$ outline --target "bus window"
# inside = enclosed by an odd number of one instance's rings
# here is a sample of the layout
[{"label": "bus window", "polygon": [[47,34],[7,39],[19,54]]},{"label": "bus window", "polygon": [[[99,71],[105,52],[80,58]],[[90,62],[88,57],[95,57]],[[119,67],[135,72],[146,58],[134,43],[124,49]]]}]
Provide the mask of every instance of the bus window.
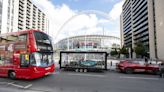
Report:
[{"label": "bus window", "polygon": [[27,34],[22,34],[20,35],[19,36],[19,41],[24,42],[28,41],[27,40]]},{"label": "bus window", "polygon": [[28,67],[29,65],[29,55],[25,54],[22,54],[20,60],[21,58],[21,61],[20,66],[23,67]]},{"label": "bus window", "polygon": [[39,32],[34,32],[35,40],[36,40],[37,48],[41,50],[48,50],[52,51],[53,50],[52,45],[51,38],[47,35],[43,33]]},{"label": "bus window", "polygon": [[0,55],[0,65],[3,65],[4,63],[4,56],[2,55]]},{"label": "bus window", "polygon": [[[34,55],[30,57],[30,62],[32,66],[36,66],[45,67],[49,66],[53,64],[53,54],[51,53],[48,54],[44,53],[40,53],[36,52],[32,54]],[[34,57],[33,58],[33,56],[34,56]],[[35,61],[34,62],[34,60],[35,60]]]},{"label": "bus window", "polygon": [[31,54],[30,57],[30,64],[34,66],[36,66],[36,61],[34,55],[35,54]]},{"label": "bus window", "polygon": [[18,40],[18,36],[14,35],[8,35],[7,38],[8,41],[14,41]]},{"label": "bus window", "polygon": [[4,36],[1,36],[0,39],[0,43],[6,43],[10,41],[14,42],[18,40],[18,36],[14,35],[8,35]]},{"label": "bus window", "polygon": [[26,50],[27,48],[26,44],[27,46],[27,34],[22,34],[20,35],[19,35],[18,39],[19,43],[16,43],[14,47],[15,47],[15,50]]},{"label": "bus window", "polygon": [[39,42],[47,44],[51,44],[51,40],[49,36],[43,33],[39,32],[36,32],[34,33],[36,41]]}]

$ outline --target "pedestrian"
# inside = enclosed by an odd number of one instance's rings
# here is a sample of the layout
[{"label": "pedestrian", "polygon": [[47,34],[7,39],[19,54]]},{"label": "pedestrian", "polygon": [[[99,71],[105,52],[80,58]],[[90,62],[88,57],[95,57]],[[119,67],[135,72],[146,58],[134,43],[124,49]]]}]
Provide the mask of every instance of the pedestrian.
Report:
[{"label": "pedestrian", "polygon": [[112,67],[112,62],[111,60],[110,66]]},{"label": "pedestrian", "polygon": [[164,78],[164,62],[162,62],[160,66],[160,77],[163,78]]},{"label": "pedestrian", "polygon": [[112,71],[112,60],[110,63],[110,68]]},{"label": "pedestrian", "polygon": [[145,57],[145,64],[148,64],[148,59],[149,58]]}]

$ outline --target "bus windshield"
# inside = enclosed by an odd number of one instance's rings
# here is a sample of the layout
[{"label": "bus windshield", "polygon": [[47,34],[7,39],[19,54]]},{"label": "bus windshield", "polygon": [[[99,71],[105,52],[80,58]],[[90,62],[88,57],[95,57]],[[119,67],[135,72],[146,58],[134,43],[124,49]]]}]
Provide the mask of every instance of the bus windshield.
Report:
[{"label": "bus windshield", "polygon": [[41,50],[47,50],[52,51],[53,50],[52,45],[52,44],[51,40],[49,36],[41,32],[34,32],[35,40],[36,40],[37,48]]},{"label": "bus windshield", "polygon": [[32,54],[30,58],[31,60],[31,62],[30,62],[32,66],[36,66],[45,67],[49,66],[53,64],[53,53],[42,53],[36,52]]}]

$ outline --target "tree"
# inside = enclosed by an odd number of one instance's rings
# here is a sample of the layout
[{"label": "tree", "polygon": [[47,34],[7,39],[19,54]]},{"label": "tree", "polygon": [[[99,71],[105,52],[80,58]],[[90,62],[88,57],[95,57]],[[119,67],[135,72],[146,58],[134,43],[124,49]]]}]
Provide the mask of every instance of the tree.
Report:
[{"label": "tree", "polygon": [[120,50],[119,53],[122,54],[127,55],[128,53],[128,49],[123,46]]},{"label": "tree", "polygon": [[129,51],[128,53],[128,49],[124,46],[123,47],[119,49],[119,58],[121,54],[127,57],[128,57]]},{"label": "tree", "polygon": [[144,45],[140,42],[138,42],[137,44],[136,42],[136,46],[134,48],[135,53],[143,58],[143,56],[146,56],[146,50]]},{"label": "tree", "polygon": [[112,56],[114,56],[118,55],[117,49],[115,48],[114,50],[110,52],[111,57]]}]

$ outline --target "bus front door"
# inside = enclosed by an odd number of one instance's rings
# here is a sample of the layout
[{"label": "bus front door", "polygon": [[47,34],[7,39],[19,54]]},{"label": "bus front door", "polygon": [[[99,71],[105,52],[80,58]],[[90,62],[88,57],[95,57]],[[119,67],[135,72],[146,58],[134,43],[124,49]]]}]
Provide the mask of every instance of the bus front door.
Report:
[{"label": "bus front door", "polygon": [[21,54],[20,57],[20,68],[18,72],[17,72],[20,77],[23,78],[21,77],[26,78],[30,77],[30,73],[31,75],[30,70],[30,66],[29,55],[27,54]]}]

